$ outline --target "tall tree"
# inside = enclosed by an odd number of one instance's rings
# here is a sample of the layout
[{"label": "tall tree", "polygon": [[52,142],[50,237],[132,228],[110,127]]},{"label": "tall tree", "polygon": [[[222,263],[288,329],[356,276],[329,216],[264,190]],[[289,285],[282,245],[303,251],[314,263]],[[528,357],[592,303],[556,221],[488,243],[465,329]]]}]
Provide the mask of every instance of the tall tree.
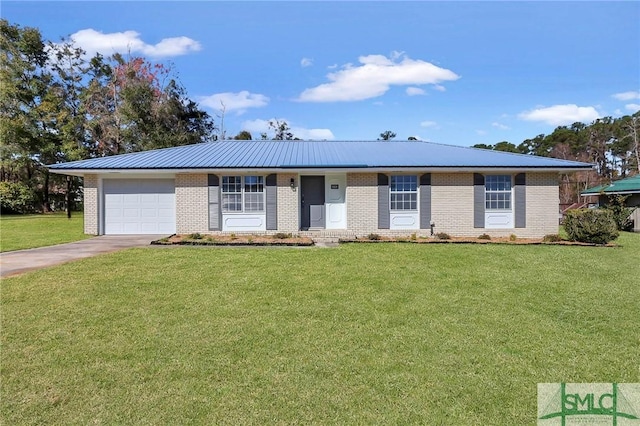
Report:
[{"label": "tall tree", "polygon": [[297,140],[291,130],[288,123],[285,120],[281,121],[277,119],[269,120],[269,128],[274,131],[274,135],[273,140]]},{"label": "tall tree", "polygon": [[612,154],[619,159],[620,176],[624,177],[628,174],[640,173],[640,110],[631,116],[625,116],[617,120],[614,124],[614,131],[615,139],[611,145]]},{"label": "tall tree", "polygon": [[484,149],[489,150],[493,150],[493,145],[481,143],[480,143],[472,145],[472,148]]},{"label": "tall tree", "polygon": [[245,130],[242,130],[232,139],[237,140],[252,140],[252,136],[250,132]]},{"label": "tall tree", "polygon": [[[19,185],[22,191],[28,191],[35,196],[43,170],[37,156],[41,149],[48,128],[42,118],[42,104],[51,81],[51,75],[45,68],[47,57],[45,44],[38,29],[13,25],[4,19],[0,19],[0,91],[0,155],[2,162],[0,166],[0,179],[10,185]],[[16,193],[8,190],[7,194]]]},{"label": "tall tree", "polygon": [[0,180],[2,184],[3,206],[5,196],[14,196],[24,200],[36,200],[29,209],[49,209],[52,195],[63,195],[64,183],[58,175],[49,175],[46,165],[57,162],[193,143],[211,140],[215,129],[212,118],[187,96],[186,90],[173,75],[172,69],[160,64],[151,63],[143,58],[124,59],[120,54],[107,58],[98,55],[88,61],[84,52],[69,41],[63,40],[59,43],[46,43],[37,29],[20,27],[0,18],[0,137]]},{"label": "tall tree", "polygon": [[513,144],[507,141],[502,141],[497,143],[496,143],[493,148],[494,150],[499,151],[507,152],[518,153],[518,151],[517,147]]},{"label": "tall tree", "polygon": [[196,143],[211,140],[215,129],[212,119],[207,113],[199,109],[196,103],[188,98],[184,87],[172,75],[172,70],[161,64],[153,64],[140,57],[125,59],[122,55],[115,54],[109,63],[103,57],[97,57],[92,60],[92,77],[84,96],[86,111],[93,117],[89,124],[89,131],[93,138],[93,151],[95,155],[101,156]]},{"label": "tall tree", "polygon": [[380,133],[378,140],[382,140],[386,141],[394,139],[396,137],[396,133],[393,132],[389,130],[383,131],[385,132]]}]

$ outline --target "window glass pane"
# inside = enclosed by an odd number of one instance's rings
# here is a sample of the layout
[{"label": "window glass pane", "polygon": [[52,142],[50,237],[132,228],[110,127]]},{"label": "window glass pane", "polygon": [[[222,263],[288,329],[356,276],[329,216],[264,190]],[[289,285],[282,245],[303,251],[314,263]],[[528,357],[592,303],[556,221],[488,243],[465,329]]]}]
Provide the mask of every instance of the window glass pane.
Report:
[{"label": "window glass pane", "polygon": [[225,212],[264,211],[264,176],[222,176],[222,210]]},{"label": "window glass pane", "polygon": [[222,181],[222,193],[237,193],[241,192],[241,176],[223,176]]},{"label": "window glass pane", "polygon": [[250,212],[263,211],[264,209],[264,194],[258,193],[249,193],[245,195],[245,211],[252,211]]},{"label": "window glass pane", "polygon": [[225,212],[237,212],[242,210],[241,194],[222,194],[222,210]]},{"label": "window glass pane", "polygon": [[390,187],[390,210],[417,210],[417,176],[405,175],[398,175],[394,176],[391,176]]},{"label": "window glass pane", "polygon": [[507,210],[511,208],[511,175],[489,175],[485,177],[485,207],[488,209]]},{"label": "window glass pane", "polygon": [[245,183],[244,188],[245,192],[263,192],[263,176],[245,176]]}]

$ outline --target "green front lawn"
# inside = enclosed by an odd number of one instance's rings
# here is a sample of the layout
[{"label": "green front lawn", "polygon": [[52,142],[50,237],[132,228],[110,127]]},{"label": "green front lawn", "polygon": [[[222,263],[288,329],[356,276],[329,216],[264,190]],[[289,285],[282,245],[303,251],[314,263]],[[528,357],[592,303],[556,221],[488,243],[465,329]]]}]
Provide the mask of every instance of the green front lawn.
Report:
[{"label": "green front lawn", "polygon": [[372,244],[343,245],[336,249],[258,248],[140,248],[106,255],[2,280],[2,399],[0,424],[408,424],[505,425],[536,424],[537,382],[640,382],[640,286],[640,235],[622,234],[619,248],[543,246]]},{"label": "green front lawn", "polygon": [[67,219],[66,213],[26,215],[0,215],[0,251],[4,252],[46,246],[82,240],[92,236],[83,234],[83,221],[82,212],[73,212],[71,220]]}]

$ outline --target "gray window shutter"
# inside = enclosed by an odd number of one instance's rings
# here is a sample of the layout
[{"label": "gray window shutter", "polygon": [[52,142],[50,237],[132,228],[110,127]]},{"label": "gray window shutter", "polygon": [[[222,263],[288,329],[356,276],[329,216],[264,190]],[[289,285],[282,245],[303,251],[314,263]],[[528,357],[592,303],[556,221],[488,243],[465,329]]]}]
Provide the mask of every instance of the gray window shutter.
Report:
[{"label": "gray window shutter", "polygon": [[390,217],[389,194],[389,178],[387,175],[379,173],[378,176],[378,229],[390,229]]},{"label": "gray window shutter", "polygon": [[474,207],[474,228],[484,228],[485,224],[485,180],[483,174],[474,173],[474,201],[473,199]]},{"label": "gray window shutter", "polygon": [[271,174],[266,177],[265,195],[266,201],[266,230],[277,230],[277,174]]},{"label": "gray window shutter", "polygon": [[420,176],[420,185],[419,189],[420,203],[420,208],[419,212],[420,218],[420,229],[429,229],[431,220],[431,173],[427,173]]},{"label": "gray window shutter", "polygon": [[515,228],[526,228],[526,173],[520,173],[515,176],[514,200],[515,218]]},{"label": "gray window shutter", "polygon": [[220,181],[217,175],[210,174],[208,177],[208,185],[209,207],[209,230],[221,230],[221,221],[222,217],[221,213],[220,192]]}]

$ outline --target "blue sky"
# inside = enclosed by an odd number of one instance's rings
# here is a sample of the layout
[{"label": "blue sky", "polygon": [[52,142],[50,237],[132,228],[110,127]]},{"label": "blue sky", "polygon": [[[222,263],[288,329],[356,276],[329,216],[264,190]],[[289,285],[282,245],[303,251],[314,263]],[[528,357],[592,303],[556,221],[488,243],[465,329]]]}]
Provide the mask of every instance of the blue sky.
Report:
[{"label": "blue sky", "polygon": [[551,133],[555,127],[579,121],[588,123],[599,117],[632,114],[640,109],[640,2],[210,2],[60,2],[2,1],[0,15],[12,23],[39,28],[46,39],[56,41],[69,36],[88,51],[108,55],[117,51],[173,64],[190,97],[213,115],[220,114],[221,100],[226,107],[224,130],[232,136],[244,128],[257,138],[269,119],[287,120],[296,135],[305,139],[374,140],[385,130],[393,130],[401,140],[413,135],[420,139],[462,146],[506,140],[516,144],[542,133]]}]

